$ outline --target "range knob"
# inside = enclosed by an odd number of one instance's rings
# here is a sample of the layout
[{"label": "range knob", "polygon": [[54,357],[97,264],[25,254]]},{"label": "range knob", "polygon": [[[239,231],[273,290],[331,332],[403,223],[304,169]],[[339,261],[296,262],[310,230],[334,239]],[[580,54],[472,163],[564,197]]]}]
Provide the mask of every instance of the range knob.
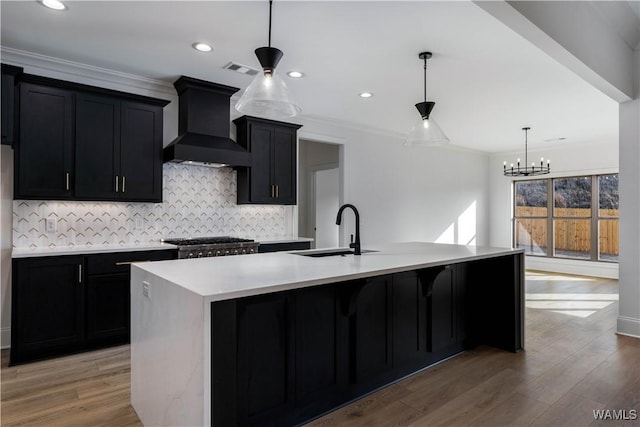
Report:
[{"label": "range knob", "polygon": [[194,253],[190,252],[187,254],[187,258],[193,258],[193,254]]},{"label": "range knob", "polygon": [[208,251],[207,253],[207,257],[212,257],[213,255],[212,251]]},{"label": "range knob", "polygon": [[230,251],[228,250],[226,250],[224,255],[230,255]]},{"label": "range knob", "polygon": [[216,253],[215,257],[216,256],[221,256],[223,255],[221,250],[217,250]]},{"label": "range knob", "polygon": [[199,252],[197,256],[199,258],[203,257],[205,255],[201,252]]}]

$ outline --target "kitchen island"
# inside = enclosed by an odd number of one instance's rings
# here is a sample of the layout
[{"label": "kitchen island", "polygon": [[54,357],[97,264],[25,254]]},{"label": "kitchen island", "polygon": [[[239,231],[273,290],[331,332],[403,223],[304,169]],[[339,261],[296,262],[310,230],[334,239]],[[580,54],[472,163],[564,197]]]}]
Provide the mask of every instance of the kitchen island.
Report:
[{"label": "kitchen island", "polygon": [[271,253],[237,257],[207,258],[133,264],[131,284],[131,376],[132,404],[144,425],[270,425],[279,426],[299,424],[394,381],[481,343],[516,352],[523,348],[524,255],[522,250],[428,243],[401,243],[376,247],[360,256],[307,257],[297,253]]}]

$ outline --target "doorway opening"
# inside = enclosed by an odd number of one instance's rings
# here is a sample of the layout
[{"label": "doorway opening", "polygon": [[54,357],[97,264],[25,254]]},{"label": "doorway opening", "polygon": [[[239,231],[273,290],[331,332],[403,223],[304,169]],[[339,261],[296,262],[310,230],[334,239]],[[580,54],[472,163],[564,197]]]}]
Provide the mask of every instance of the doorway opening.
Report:
[{"label": "doorway opening", "polygon": [[342,170],[340,160],[341,145],[300,139],[299,144],[298,193],[298,236],[313,238],[312,247],[317,248],[324,248],[339,247],[339,229],[335,222],[338,209],[340,205],[342,186]]}]

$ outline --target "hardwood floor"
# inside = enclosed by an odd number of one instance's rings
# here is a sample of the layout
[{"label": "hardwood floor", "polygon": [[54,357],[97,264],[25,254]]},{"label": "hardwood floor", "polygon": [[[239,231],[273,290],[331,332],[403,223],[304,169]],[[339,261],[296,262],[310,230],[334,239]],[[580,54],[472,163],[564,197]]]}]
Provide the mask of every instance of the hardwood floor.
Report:
[{"label": "hardwood floor", "polygon": [[[526,351],[514,354],[487,347],[474,349],[352,403],[310,423],[309,427],[332,426],[493,426],[640,426],[640,420],[594,420],[593,410],[636,410],[640,418],[640,340],[615,334],[617,311],[617,281],[528,272],[526,286]],[[0,422],[4,426],[30,425],[91,426],[141,426],[130,404],[129,347],[123,346],[61,358],[7,368],[8,351],[2,350]]]}]

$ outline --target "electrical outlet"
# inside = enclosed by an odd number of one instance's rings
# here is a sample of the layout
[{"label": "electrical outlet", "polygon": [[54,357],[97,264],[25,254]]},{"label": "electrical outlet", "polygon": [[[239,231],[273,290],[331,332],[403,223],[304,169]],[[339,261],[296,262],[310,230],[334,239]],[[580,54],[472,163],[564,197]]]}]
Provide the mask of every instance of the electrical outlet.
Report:
[{"label": "electrical outlet", "polygon": [[150,286],[149,282],[143,281],[143,287],[142,292],[143,290],[143,296],[147,298],[150,298]]},{"label": "electrical outlet", "polygon": [[55,218],[46,218],[45,221],[45,228],[47,233],[55,233],[57,230],[57,219]]}]

